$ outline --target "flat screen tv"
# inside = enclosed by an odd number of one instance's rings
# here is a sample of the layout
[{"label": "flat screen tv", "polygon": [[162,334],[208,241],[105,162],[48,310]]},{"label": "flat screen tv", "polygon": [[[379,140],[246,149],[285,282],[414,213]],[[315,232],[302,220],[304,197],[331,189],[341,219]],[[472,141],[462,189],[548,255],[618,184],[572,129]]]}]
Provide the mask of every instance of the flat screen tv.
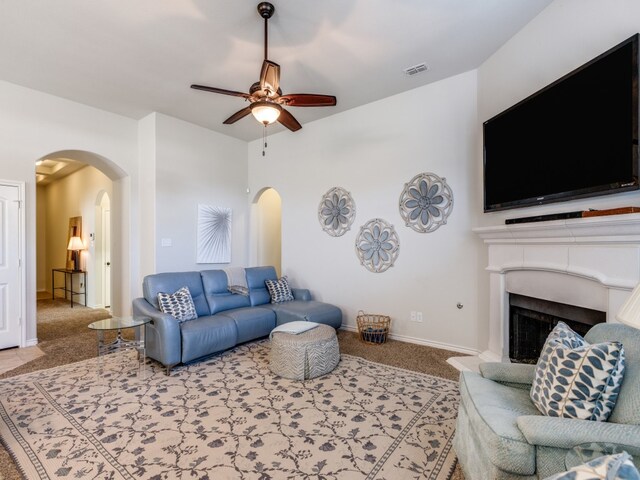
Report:
[{"label": "flat screen tv", "polygon": [[638,189],[638,53],[639,33],[618,45],[487,121],[483,125],[484,169],[484,211],[488,212],[616,193]]}]

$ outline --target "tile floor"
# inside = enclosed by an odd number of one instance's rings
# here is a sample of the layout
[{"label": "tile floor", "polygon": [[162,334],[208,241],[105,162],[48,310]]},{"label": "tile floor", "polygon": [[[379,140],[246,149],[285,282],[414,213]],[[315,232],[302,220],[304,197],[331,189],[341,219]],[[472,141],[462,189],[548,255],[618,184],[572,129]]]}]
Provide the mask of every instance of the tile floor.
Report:
[{"label": "tile floor", "polygon": [[0,350],[0,374],[7,372],[41,356],[45,354],[36,346],[30,346],[32,347],[18,348],[13,348],[2,350]]}]

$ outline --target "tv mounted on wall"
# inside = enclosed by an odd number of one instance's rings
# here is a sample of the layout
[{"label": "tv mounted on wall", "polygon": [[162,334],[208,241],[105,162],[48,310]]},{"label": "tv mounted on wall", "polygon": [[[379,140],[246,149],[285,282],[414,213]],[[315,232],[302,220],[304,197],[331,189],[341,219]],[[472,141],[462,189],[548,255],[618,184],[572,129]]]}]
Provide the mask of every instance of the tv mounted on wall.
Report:
[{"label": "tv mounted on wall", "polygon": [[638,109],[638,57],[639,33],[635,35],[485,122],[483,126],[484,152],[484,211],[489,212],[622,192],[640,189],[638,178],[638,140],[639,136]]}]

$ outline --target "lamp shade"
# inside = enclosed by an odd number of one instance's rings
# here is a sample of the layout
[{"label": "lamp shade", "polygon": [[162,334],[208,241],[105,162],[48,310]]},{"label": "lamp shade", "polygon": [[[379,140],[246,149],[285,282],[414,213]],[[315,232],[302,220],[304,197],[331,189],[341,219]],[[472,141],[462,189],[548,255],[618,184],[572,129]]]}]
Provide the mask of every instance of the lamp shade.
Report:
[{"label": "lamp shade", "polygon": [[83,250],[85,248],[81,238],[77,236],[72,236],[70,239],[67,249],[72,251]]},{"label": "lamp shade", "polygon": [[630,296],[621,308],[616,316],[617,320],[624,324],[640,329],[640,284],[638,284],[632,292]]},{"label": "lamp shade", "polygon": [[266,125],[270,124],[276,121],[280,114],[282,109],[279,104],[274,103],[265,101],[259,101],[251,104],[250,108],[253,115],[258,121]]}]

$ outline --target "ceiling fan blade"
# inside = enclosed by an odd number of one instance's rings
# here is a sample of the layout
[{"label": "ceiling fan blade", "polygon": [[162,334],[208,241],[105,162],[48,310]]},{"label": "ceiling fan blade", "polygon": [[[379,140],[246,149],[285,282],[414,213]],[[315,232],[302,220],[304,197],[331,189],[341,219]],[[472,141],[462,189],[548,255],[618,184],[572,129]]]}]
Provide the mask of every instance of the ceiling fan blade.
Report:
[{"label": "ceiling fan blade", "polygon": [[249,114],[251,113],[251,109],[249,106],[242,109],[235,113],[223,122],[223,124],[232,124],[243,118]]},{"label": "ceiling fan blade", "polygon": [[280,66],[277,64],[268,60],[264,60],[261,71],[260,76],[260,87],[263,92],[268,91],[270,96],[274,96],[278,92],[279,86],[280,70]]},{"label": "ceiling fan blade", "polygon": [[336,106],[336,96],[315,94],[307,94],[303,93],[301,94],[289,94],[280,96],[278,100],[288,106],[304,107]]},{"label": "ceiling fan blade", "polygon": [[283,125],[290,130],[294,132],[302,128],[301,124],[287,111],[283,108],[278,118],[278,122]]},{"label": "ceiling fan blade", "polygon": [[191,84],[191,88],[199,90],[227,95],[241,97],[247,99],[251,97],[251,95],[246,93],[235,91],[228,90],[212,87],[201,85]]}]

